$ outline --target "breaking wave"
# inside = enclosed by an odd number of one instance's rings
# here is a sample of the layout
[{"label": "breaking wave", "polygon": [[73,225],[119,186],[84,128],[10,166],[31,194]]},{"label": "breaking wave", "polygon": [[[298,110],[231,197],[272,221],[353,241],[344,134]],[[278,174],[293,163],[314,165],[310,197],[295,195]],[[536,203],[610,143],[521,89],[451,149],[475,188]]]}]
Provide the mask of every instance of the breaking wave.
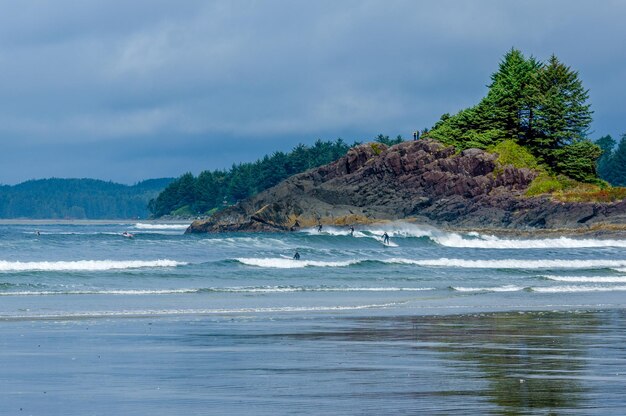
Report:
[{"label": "breaking wave", "polygon": [[123,289],[65,290],[24,290],[18,291],[0,292],[0,296],[41,296],[64,295],[157,295],[180,294],[217,293],[258,293],[262,294],[275,293],[312,292],[409,292],[430,291],[435,289],[427,287],[423,288],[415,287],[307,287],[285,286],[264,286],[260,287],[224,287],[176,289]]},{"label": "breaking wave", "polygon": [[503,239],[493,236],[478,235],[476,238],[466,238],[459,234],[453,233],[437,235],[429,237],[434,241],[442,246],[458,248],[510,249],[530,249],[553,248],[589,248],[618,247],[622,248],[626,247],[626,240],[579,239],[565,237],[545,239]]},{"label": "breaking wave", "polygon": [[545,275],[541,276],[549,280],[556,281],[566,282],[589,283],[626,283],[626,276],[563,276],[559,276]]},{"label": "breaking wave", "polygon": [[471,260],[448,258],[417,260],[398,258],[388,259],[383,261],[387,263],[412,264],[422,266],[452,267],[465,268],[504,269],[579,269],[612,268],[626,266],[626,260],[550,260],[546,259],[540,260],[518,259],[482,260]]},{"label": "breaking wave", "polygon": [[[472,232],[464,234],[444,231],[432,227],[401,222],[390,223],[370,226],[356,226],[353,237],[362,238],[369,238],[380,240],[382,233],[387,232],[392,239],[407,238],[426,238],[437,244],[445,247],[460,248],[499,249],[526,249],[559,248],[565,249],[572,248],[592,248],[613,247],[626,248],[626,240],[612,239],[580,239],[568,237],[537,239],[502,238],[492,235],[488,235]],[[350,232],[348,227],[324,226],[323,231],[319,234],[315,228],[304,229],[300,232],[313,235],[348,236]]]},{"label": "breaking wave", "polygon": [[140,223],[136,223],[133,227],[137,229],[152,230],[186,230],[189,226],[189,224],[162,224],[154,223],[156,224]]},{"label": "breaking wave", "polygon": [[567,286],[538,287],[531,288],[532,292],[545,293],[569,293],[592,292],[603,292],[622,291],[626,291],[626,286],[584,286],[571,285]]},{"label": "breaking wave", "polygon": [[360,263],[360,260],[336,261],[325,261],[303,260],[295,260],[283,258],[237,258],[236,261],[246,265],[268,268],[280,268],[285,269],[311,267],[346,267],[351,265]]},{"label": "breaking wave", "polygon": [[0,271],[14,272],[35,271],[101,271],[127,269],[146,268],[174,267],[188,264],[187,263],[164,259],[150,261],[135,260],[125,261],[99,260],[61,261],[49,262],[45,261],[35,262],[5,261],[0,261]]},{"label": "breaking wave", "polygon": [[525,288],[520,286],[510,285],[504,285],[506,286],[492,287],[451,287],[453,290],[461,292],[512,292],[524,290]]},{"label": "breaking wave", "polygon": [[413,265],[425,267],[443,267],[485,269],[593,269],[614,268],[626,266],[626,260],[547,260],[510,259],[490,260],[469,260],[452,258],[424,259],[391,258],[382,260],[376,259],[356,259],[340,261],[294,260],[287,258],[236,258],[235,261],[245,265],[267,268],[276,268],[285,269],[311,267],[347,267],[367,263],[374,263],[408,265]]}]

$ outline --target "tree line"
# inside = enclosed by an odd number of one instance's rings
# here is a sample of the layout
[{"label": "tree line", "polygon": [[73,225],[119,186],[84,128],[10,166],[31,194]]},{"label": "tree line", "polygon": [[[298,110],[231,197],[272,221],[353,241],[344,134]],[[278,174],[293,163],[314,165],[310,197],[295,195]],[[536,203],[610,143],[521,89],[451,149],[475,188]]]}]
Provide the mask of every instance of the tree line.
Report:
[{"label": "tree line", "polygon": [[174,178],[153,179],[140,182],[132,186],[92,179],[68,179],[50,178],[52,179],[30,180],[14,186],[5,185],[0,187],[0,218],[62,219],[114,219],[147,218],[149,214],[147,207],[149,201],[156,197]]},{"label": "tree line", "polygon": [[[287,153],[278,151],[254,162],[235,164],[228,170],[205,170],[196,177],[191,173],[186,173],[171,183],[154,199],[150,201],[148,207],[153,216],[157,218],[166,215],[184,216],[207,215],[224,206],[229,205],[269,188],[292,175],[335,161],[346,154],[350,147],[360,144],[359,141],[349,145],[341,139],[333,141],[318,140],[311,146],[300,144]],[[401,135],[393,139],[381,134],[374,140],[389,145],[393,145],[403,141]]]},{"label": "tree line", "polygon": [[600,147],[586,138],[592,118],[592,112],[588,103],[588,91],[583,86],[577,72],[564,64],[553,54],[545,63],[532,57],[526,58],[518,49],[511,49],[503,58],[497,71],[492,75],[487,94],[477,105],[463,110],[455,115],[444,114],[426,135],[461,149],[473,147],[488,149],[510,138],[529,150],[541,164],[554,173],[561,174],[582,182],[597,182],[596,162],[603,152]]},{"label": "tree line", "polygon": [[618,186],[626,186],[626,134],[623,134],[619,143],[609,135],[603,136],[595,142],[602,150],[602,154],[598,160],[597,168],[599,176],[613,185]]}]

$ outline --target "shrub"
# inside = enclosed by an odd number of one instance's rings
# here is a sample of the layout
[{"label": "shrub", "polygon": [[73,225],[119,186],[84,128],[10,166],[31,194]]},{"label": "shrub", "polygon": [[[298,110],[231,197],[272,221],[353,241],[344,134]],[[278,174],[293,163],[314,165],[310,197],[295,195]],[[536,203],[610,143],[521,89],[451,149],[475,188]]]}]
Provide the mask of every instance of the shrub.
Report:
[{"label": "shrub", "polygon": [[492,153],[497,153],[498,157],[497,162],[502,165],[512,165],[517,168],[539,169],[538,163],[535,157],[525,148],[516,143],[514,140],[505,140],[494,146],[489,147],[487,150]]},{"label": "shrub", "polygon": [[534,196],[544,194],[553,193],[563,189],[563,184],[556,178],[552,176],[545,172],[543,172],[537,177],[532,181],[529,187],[526,192],[526,196]]}]

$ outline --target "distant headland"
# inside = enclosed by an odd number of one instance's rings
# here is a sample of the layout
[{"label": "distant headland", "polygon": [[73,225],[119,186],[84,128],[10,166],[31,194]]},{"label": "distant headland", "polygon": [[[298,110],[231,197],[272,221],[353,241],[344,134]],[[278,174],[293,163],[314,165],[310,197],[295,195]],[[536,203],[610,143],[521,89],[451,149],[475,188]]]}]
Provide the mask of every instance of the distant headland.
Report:
[{"label": "distant headland", "polygon": [[293,176],[276,185],[218,211],[207,219],[194,222],[187,232],[284,231],[320,224],[348,225],[389,220],[412,220],[450,228],[509,230],[626,231],[626,189],[613,187],[597,175],[598,160],[607,150],[586,138],[592,118],[588,95],[576,72],[562,63],[553,54],[547,62],[525,57],[519,50],[511,49],[503,58],[497,71],[492,75],[488,93],[478,104],[453,115],[446,114],[430,129],[414,133],[414,141],[389,143],[382,141],[357,145],[336,161]]}]

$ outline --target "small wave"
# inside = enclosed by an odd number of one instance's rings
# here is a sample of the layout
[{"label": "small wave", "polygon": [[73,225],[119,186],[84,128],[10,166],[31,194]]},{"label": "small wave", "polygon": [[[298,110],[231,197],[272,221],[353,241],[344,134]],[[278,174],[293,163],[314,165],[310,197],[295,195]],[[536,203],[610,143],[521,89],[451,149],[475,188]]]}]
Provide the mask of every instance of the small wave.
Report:
[{"label": "small wave", "polygon": [[128,261],[96,260],[64,261],[49,262],[45,261],[37,262],[0,261],[0,271],[16,272],[33,271],[100,271],[124,269],[167,267],[177,267],[188,263],[165,259],[158,259],[160,260],[148,261],[134,260]]},{"label": "small wave", "polygon": [[305,292],[407,292],[428,291],[435,290],[431,288],[399,287],[306,287],[284,286],[265,286],[261,287],[225,287],[177,289],[122,289],[90,290],[71,290],[67,291],[43,290],[26,290],[18,291],[0,292],[0,296],[41,296],[64,295],[156,295],[179,294],[214,293],[282,293]]},{"label": "small wave", "polygon": [[137,229],[154,230],[186,230],[189,226],[189,224],[159,224],[136,223],[133,227]]},{"label": "small wave", "polygon": [[626,273],[626,268],[616,268],[613,270],[615,270],[621,273]]},{"label": "small wave", "polygon": [[561,276],[545,275],[541,276],[549,280],[567,282],[592,283],[626,283],[626,276],[565,276]]},{"label": "small wave", "polygon": [[564,237],[548,239],[501,239],[497,237],[480,235],[476,238],[468,239],[459,234],[453,233],[448,233],[440,235],[434,235],[430,238],[437,243],[446,247],[463,248],[505,249],[530,249],[553,248],[591,248],[614,247],[626,247],[626,240],[579,239],[576,239]]},{"label": "small wave", "polygon": [[407,303],[403,301],[378,304],[342,305],[318,306],[296,306],[253,308],[211,309],[172,309],[148,310],[95,311],[75,312],[8,316],[3,316],[3,320],[13,319],[17,320],[26,319],[70,319],[130,317],[175,316],[178,315],[211,315],[261,313],[282,313],[305,312],[344,311],[372,309],[380,309],[393,307]]},{"label": "small wave", "polygon": [[237,258],[236,261],[246,265],[268,268],[280,268],[285,269],[311,267],[346,267],[360,262],[360,260],[336,261],[325,261],[303,260],[296,260],[281,258]]},{"label": "small wave", "polygon": [[174,289],[152,290],[135,290],[130,289],[126,290],[84,290],[62,291],[54,291],[50,290],[46,291],[22,291],[0,292],[0,296],[40,296],[63,295],[152,295],[177,294],[198,293],[200,289]]},{"label": "small wave", "polygon": [[500,269],[579,269],[610,268],[626,266],[626,260],[547,260],[511,259],[489,260],[470,260],[450,258],[430,259],[418,260],[398,258],[387,259],[382,261],[386,263],[409,264],[423,266],[448,267],[469,268]]},{"label": "small wave", "polygon": [[409,292],[416,291],[428,291],[435,290],[432,288],[398,287],[306,287],[284,286],[267,286],[265,287],[246,287],[216,288],[206,289],[204,290],[215,292],[253,293],[271,293],[294,292],[400,292],[405,291]]},{"label": "small wave", "polygon": [[563,286],[541,287],[533,287],[530,289],[534,292],[543,293],[569,293],[592,292],[601,292],[622,291],[626,291],[626,286],[581,286],[572,285],[568,286]]},{"label": "small wave", "polygon": [[504,285],[506,286],[492,287],[451,287],[453,290],[461,292],[512,292],[524,290],[526,288],[512,285]]}]

